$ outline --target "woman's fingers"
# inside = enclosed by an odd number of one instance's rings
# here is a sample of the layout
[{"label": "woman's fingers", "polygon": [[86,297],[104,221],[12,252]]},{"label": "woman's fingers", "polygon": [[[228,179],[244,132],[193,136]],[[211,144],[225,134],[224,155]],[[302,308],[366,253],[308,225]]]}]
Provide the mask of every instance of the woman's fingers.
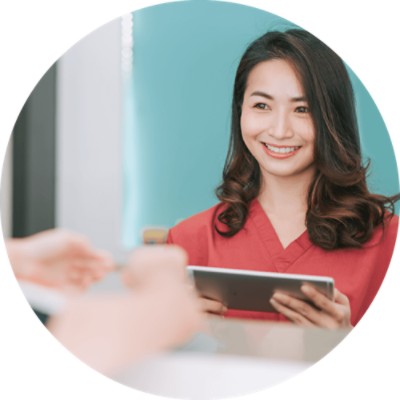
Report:
[{"label": "woman's fingers", "polygon": [[320,309],[333,318],[339,326],[345,324],[349,321],[350,315],[350,307],[348,298],[343,294],[335,288],[334,293],[334,297],[333,301],[328,298],[313,287],[309,285],[303,285],[301,289],[306,296]]},{"label": "woman's fingers", "polygon": [[281,313],[292,322],[306,326],[309,325],[315,325],[320,327],[331,328],[350,326],[350,305],[347,297],[336,289],[334,293],[334,299],[331,300],[310,285],[303,285],[301,289],[310,301],[310,303],[279,292],[274,294],[270,301],[276,310]]},{"label": "woman's fingers", "polygon": [[208,313],[220,315],[224,314],[227,310],[227,307],[222,304],[221,302],[214,300],[205,298],[201,298],[201,300],[203,311]]},{"label": "woman's fingers", "polygon": [[334,301],[339,304],[346,306],[350,304],[350,302],[347,296],[342,293],[337,289],[335,287],[334,292]]},{"label": "woman's fingers", "polygon": [[333,315],[335,312],[335,306],[332,300],[328,299],[325,295],[321,293],[313,287],[309,285],[305,284],[301,286],[301,290],[312,302],[312,303],[320,309],[325,311],[328,313]]},{"label": "woman's fingers", "polygon": [[309,326],[313,325],[312,321],[314,320],[313,315],[316,311],[313,307],[309,305],[304,302],[282,293],[275,293],[270,300],[270,302],[276,310],[282,314],[291,321],[297,324],[302,325]]}]

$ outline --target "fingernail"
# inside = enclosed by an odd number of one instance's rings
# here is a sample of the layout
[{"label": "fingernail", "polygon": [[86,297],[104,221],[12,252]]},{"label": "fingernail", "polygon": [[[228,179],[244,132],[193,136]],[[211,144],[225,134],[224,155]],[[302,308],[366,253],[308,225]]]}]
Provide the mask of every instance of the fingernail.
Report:
[{"label": "fingernail", "polygon": [[305,285],[303,285],[302,284],[301,289],[304,293],[309,293],[310,291],[310,290],[309,286]]},{"label": "fingernail", "polygon": [[274,295],[272,297],[273,300],[276,301],[282,300],[282,296],[283,297],[280,293],[274,293]]}]

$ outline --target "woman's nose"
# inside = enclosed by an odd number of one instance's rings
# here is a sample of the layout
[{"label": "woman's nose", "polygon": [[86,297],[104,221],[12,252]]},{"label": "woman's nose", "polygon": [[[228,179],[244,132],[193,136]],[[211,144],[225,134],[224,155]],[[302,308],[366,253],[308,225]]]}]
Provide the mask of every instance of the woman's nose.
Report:
[{"label": "woman's nose", "polygon": [[293,136],[293,131],[288,117],[285,112],[281,111],[276,113],[273,117],[269,130],[269,135],[278,139],[282,139],[289,138]]}]

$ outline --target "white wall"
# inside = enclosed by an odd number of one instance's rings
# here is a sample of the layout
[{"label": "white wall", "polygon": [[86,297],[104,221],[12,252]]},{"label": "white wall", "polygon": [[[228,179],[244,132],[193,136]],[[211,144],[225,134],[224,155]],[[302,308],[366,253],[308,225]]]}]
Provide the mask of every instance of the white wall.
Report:
[{"label": "white wall", "polygon": [[1,181],[0,202],[1,222],[3,234],[4,238],[10,237],[12,233],[12,143],[11,138],[6,150],[5,157],[3,162],[2,171]]},{"label": "white wall", "polygon": [[57,170],[56,222],[58,226],[74,230],[87,235],[93,244],[109,251],[119,260],[123,255],[121,234],[122,205],[121,80],[120,73],[121,33],[120,20],[118,19],[97,30],[79,42],[61,58],[58,65]]}]

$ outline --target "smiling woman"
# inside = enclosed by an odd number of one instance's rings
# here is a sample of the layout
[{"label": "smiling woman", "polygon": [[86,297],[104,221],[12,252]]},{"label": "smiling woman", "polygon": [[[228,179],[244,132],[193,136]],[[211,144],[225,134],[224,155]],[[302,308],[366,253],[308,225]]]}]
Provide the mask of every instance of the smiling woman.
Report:
[{"label": "smiling woman", "polygon": [[[245,145],[259,165],[261,177],[259,198],[263,197],[264,209],[271,214],[273,224],[283,246],[286,247],[306,229],[304,215],[307,208],[306,188],[310,186],[315,174],[314,153],[315,131],[313,122],[303,90],[302,85],[298,79],[295,71],[289,63],[283,60],[277,59],[260,63],[250,72],[243,98],[243,102],[240,122],[243,140]],[[272,187],[278,184],[284,177],[286,185],[290,184],[292,188],[299,187],[299,201],[294,212],[286,212],[283,219],[278,215],[274,221],[275,214],[271,208],[274,200],[269,194]],[[275,191],[280,192],[279,187]]]},{"label": "smiling woman", "polygon": [[[228,316],[282,320],[290,320],[301,325],[314,325],[331,328],[355,325],[364,314],[378,290],[387,270],[393,250],[397,232],[398,218],[393,212],[394,204],[400,197],[372,194],[365,183],[368,166],[363,166],[352,85],[344,63],[332,50],[310,33],[296,28],[285,32],[272,31],[255,40],[246,50],[238,66],[234,87],[230,145],[223,173],[223,183],[216,189],[220,204],[188,219],[170,230],[168,241],[182,246],[189,252],[189,264],[218,267],[329,276],[333,277],[336,285],[334,299],[330,300],[310,286],[301,288],[309,302],[305,302],[278,292],[270,301],[277,313],[257,313],[228,310]],[[210,312],[222,314],[224,307],[212,299],[204,299],[204,307]]]},{"label": "smiling woman", "polygon": [[[244,143],[257,161],[264,179],[264,181],[275,176],[296,176],[296,179],[306,179],[310,185],[314,170],[314,146],[315,134],[312,120],[303,91],[302,86],[297,77],[294,69],[284,60],[272,60],[256,65],[249,75],[243,101],[241,119],[241,126]],[[285,158],[286,162],[279,162]]]}]

